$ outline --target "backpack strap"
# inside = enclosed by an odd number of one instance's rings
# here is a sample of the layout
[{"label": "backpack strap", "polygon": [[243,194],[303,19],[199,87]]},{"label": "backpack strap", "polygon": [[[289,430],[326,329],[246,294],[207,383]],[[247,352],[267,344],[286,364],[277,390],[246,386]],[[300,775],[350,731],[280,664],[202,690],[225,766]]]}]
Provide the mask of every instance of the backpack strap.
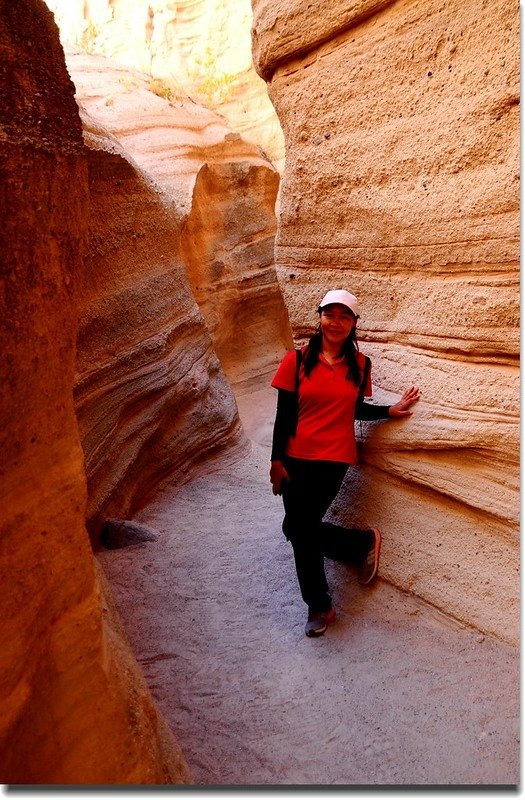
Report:
[{"label": "backpack strap", "polygon": [[363,375],[360,386],[358,399],[361,400],[364,398],[364,394],[369,376],[371,368],[371,360],[368,356],[364,356],[365,360],[363,371]]},{"label": "backpack strap", "polygon": [[300,378],[299,377],[300,373],[300,369],[302,362],[302,350],[295,348],[296,360],[295,383],[295,390],[298,394]]},{"label": "backpack strap", "polygon": [[[362,403],[367,382],[370,374],[371,366],[371,359],[366,355],[363,368],[363,374],[358,395],[357,403]],[[358,454],[363,447],[364,441],[362,419],[359,418],[360,435],[357,439]]]}]

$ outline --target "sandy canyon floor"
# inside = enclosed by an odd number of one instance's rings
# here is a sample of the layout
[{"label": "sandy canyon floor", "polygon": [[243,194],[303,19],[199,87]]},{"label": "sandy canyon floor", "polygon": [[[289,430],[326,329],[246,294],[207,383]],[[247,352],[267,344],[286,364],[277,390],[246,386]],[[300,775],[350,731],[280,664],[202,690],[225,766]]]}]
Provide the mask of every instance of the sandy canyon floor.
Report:
[{"label": "sandy canyon floor", "polygon": [[449,620],[414,596],[406,595],[379,579],[372,588],[360,587],[353,567],[328,562],[328,572],[338,613],[337,620],[319,640],[304,637],[305,610],[298,592],[291,549],[281,532],[282,501],[272,495],[268,480],[269,450],[275,398],[269,389],[239,399],[240,412],[251,443],[248,452],[210,461],[191,482],[166,489],[136,517],[156,533],[156,540],[98,554],[135,653],[154,697],[182,747],[196,784],[205,786],[456,785],[507,785],[519,783],[519,650]]}]

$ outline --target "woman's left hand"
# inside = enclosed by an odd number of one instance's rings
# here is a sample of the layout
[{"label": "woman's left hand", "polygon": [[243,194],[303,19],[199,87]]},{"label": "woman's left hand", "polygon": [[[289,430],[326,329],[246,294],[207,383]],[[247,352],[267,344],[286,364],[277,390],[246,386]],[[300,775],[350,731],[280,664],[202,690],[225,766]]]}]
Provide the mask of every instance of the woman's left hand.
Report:
[{"label": "woman's left hand", "polygon": [[389,407],[389,416],[395,418],[402,418],[410,415],[413,413],[409,409],[420,397],[420,393],[417,387],[412,386],[404,392],[400,400],[395,404]]}]

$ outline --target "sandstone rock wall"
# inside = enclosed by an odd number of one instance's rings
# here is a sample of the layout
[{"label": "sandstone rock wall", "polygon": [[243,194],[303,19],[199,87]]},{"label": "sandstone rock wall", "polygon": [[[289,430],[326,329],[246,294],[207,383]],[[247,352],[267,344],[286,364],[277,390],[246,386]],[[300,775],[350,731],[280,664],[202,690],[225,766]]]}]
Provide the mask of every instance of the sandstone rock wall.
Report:
[{"label": "sandstone rock wall", "polygon": [[[77,100],[84,110],[84,130],[94,158],[109,159],[100,149],[120,148],[120,166],[132,161],[150,187],[150,196],[123,183],[125,177],[100,173],[99,187],[94,189],[88,264],[86,279],[94,285],[93,275],[100,275],[92,303],[105,318],[104,284],[110,294],[113,279],[120,285],[125,275],[130,287],[145,283],[139,276],[153,270],[152,276],[176,262],[178,283],[191,286],[223,368],[237,394],[267,379],[278,363],[284,349],[291,346],[289,321],[277,280],[274,261],[275,207],[280,174],[255,146],[225,126],[221,117],[188,101],[170,102],[150,91],[148,77],[99,56],[69,54],[66,62],[77,89]],[[83,360],[84,343],[92,342],[85,369],[96,360],[95,351],[101,347],[100,358],[108,360],[110,348],[117,349],[111,329],[101,327],[109,336],[106,346],[92,340],[91,332],[80,338],[79,361]],[[92,169],[93,187],[97,186],[97,168]],[[107,222],[114,216],[116,229],[111,231]],[[118,212],[115,204],[120,202],[126,205]],[[196,440],[202,441],[201,431],[196,431]]]},{"label": "sandstone rock wall", "polygon": [[86,484],[73,400],[76,326],[75,281],[82,269],[88,217],[88,178],[78,111],[52,16],[39,0],[0,1],[0,79],[3,91],[0,113],[2,147],[0,152],[2,237],[0,324],[2,343],[0,369],[1,446],[0,567],[2,575],[0,657],[0,763],[3,784],[144,784],[189,782],[189,776],[179,750],[161,719],[101,590],[85,526]]},{"label": "sandstone rock wall", "polygon": [[205,164],[198,173],[193,195],[191,212],[185,220],[182,244],[194,293],[213,338],[216,350],[226,374],[236,393],[254,389],[256,385],[269,383],[284,350],[292,346],[288,317],[277,280],[274,260],[275,218],[275,201],[280,177],[274,169],[243,161],[222,164]]},{"label": "sandstone rock wall", "polygon": [[89,238],[84,269],[79,281],[79,322],[75,392],[76,407],[88,481],[88,522],[95,542],[105,517],[131,516],[168,475],[175,480],[185,479],[190,467],[220,447],[242,439],[235,401],[212,347],[211,339],[193,297],[179,246],[181,224],[175,210],[109,134],[85,117],[84,128],[88,151],[90,201]]},{"label": "sandstone rock wall", "polygon": [[180,0],[176,3],[158,0],[46,0],[54,13],[65,45],[112,58],[124,66],[153,75],[159,91],[171,99],[183,98],[187,93],[198,103],[220,113],[231,128],[262,147],[280,170],[284,162],[284,143],[282,131],[264,83],[254,70],[252,62],[250,33],[252,14],[249,0]]},{"label": "sandstone rock wall", "polygon": [[159,95],[149,76],[139,71],[127,68],[108,58],[80,53],[66,53],[67,68],[75,85],[77,101],[95,121],[113,135],[140,168],[170,200],[181,218],[190,212],[193,188],[197,173],[204,163],[247,160],[268,168],[271,164],[258,147],[230,129],[222,117],[185,97],[171,100]]},{"label": "sandstone rock wall", "polygon": [[382,576],[413,592],[460,619],[514,642],[518,635],[518,465],[519,461],[518,388],[518,109],[519,105],[518,10],[502,0],[468,2],[356,0],[325,4],[321,13],[302,0],[283,3],[254,0],[254,64],[266,80],[284,131],[287,150],[276,251],[278,275],[298,339],[311,331],[316,320],[315,309],[326,288],[344,286],[359,295],[363,309],[359,327],[362,349],[373,358],[377,399],[386,401],[412,383],[420,386],[423,397],[409,422],[383,424],[369,431],[365,469],[350,481],[338,512],[368,524],[377,524],[385,530]]}]

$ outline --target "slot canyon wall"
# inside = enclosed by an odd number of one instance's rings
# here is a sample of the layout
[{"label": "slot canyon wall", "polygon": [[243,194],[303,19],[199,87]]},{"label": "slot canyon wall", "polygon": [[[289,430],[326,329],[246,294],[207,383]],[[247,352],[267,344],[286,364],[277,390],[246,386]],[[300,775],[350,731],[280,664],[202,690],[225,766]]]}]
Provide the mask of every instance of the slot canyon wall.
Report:
[{"label": "slot canyon wall", "polygon": [[2,782],[32,784],[189,783],[189,776],[179,748],[157,711],[120,627],[102,576],[97,572],[85,526],[86,480],[73,399],[77,319],[76,280],[82,269],[88,231],[88,172],[77,105],[52,15],[40,0],[21,0],[16,4],[0,0],[0,32],[2,100],[0,104],[2,197],[1,389],[2,431],[0,564],[3,578],[1,601],[2,633],[0,651],[0,756]]},{"label": "slot canyon wall", "polygon": [[[127,644],[90,546],[86,519],[95,541],[103,518],[131,514],[167,474],[185,477],[197,460],[222,445],[245,446],[232,390],[244,391],[272,372],[275,359],[291,344],[287,314],[278,289],[271,255],[278,174],[265,155],[216,115],[192,103],[153,95],[141,74],[80,54],[68,56],[69,79],[54,19],[41,0],[0,1],[2,233],[1,358],[2,457],[0,564],[4,581],[0,676],[0,776],[5,783],[187,783],[191,780],[179,748],[158,713]],[[311,17],[306,3],[272,4],[254,0],[254,53],[285,129],[288,150],[277,244],[278,273],[298,339],[315,325],[315,305],[327,286],[343,282],[362,298],[361,348],[373,357],[378,399],[388,399],[409,383],[419,383],[424,396],[410,422],[368,428],[365,469],[349,483],[334,514],[344,518],[350,508],[385,528],[383,576],[464,621],[514,643],[518,635],[518,422],[517,241],[518,237],[517,18],[504,3],[468,3],[340,2]],[[235,341],[235,317],[252,325],[249,362]]]},{"label": "slot canyon wall", "polygon": [[411,591],[460,620],[512,642],[518,641],[519,482],[518,359],[519,52],[518,9],[504,0],[443,3],[439,0],[340,0],[313,14],[311,4],[301,0],[252,0],[254,64],[267,84],[285,134],[286,152],[276,250],[277,271],[297,339],[306,336],[315,325],[315,307],[327,288],[343,286],[359,295],[362,311],[359,326],[362,351],[372,357],[376,399],[387,403],[410,384],[420,385],[422,398],[408,422],[368,425],[363,469],[350,480],[333,514],[384,529],[382,575],[407,591]]},{"label": "slot canyon wall", "polygon": [[[224,447],[231,453],[247,446],[230,383],[241,393],[272,374],[284,349],[291,346],[290,328],[273,261],[278,172],[257,146],[226,126],[221,117],[185,98],[174,103],[150,90],[150,77],[95,56],[71,54],[67,67],[51,12],[38,0],[26,0],[14,9],[0,2],[2,85],[9,88],[2,105],[2,209],[4,218],[2,397],[4,450],[1,561],[6,580],[2,669],[1,777],[5,782],[111,784],[187,783],[191,780],[178,746],[156,708],[132,654],[112,602],[111,592],[89,545],[99,546],[101,526],[108,517],[128,518],[164,480],[187,480],[194,465]],[[240,350],[234,320],[247,325],[246,347]],[[206,266],[206,287],[199,285],[201,260]]]},{"label": "slot canyon wall", "polygon": [[133,514],[164,479],[185,480],[194,465],[225,445],[245,444],[230,383],[239,394],[270,378],[284,350],[291,345],[289,321],[277,280],[274,261],[275,205],[280,175],[254,145],[229,129],[218,115],[185,99],[172,103],[149,90],[148,77],[97,55],[77,54],[66,57],[81,111],[89,170],[90,214],[84,269],[78,280],[79,323],[75,399],[88,480],[88,525],[95,544],[105,518]]},{"label": "slot canyon wall", "polygon": [[284,164],[284,144],[283,133],[263,81],[253,67],[249,32],[252,15],[250,0],[179,0],[175,3],[167,0],[47,0],[47,5],[55,14],[65,48],[106,56],[125,66],[152,75],[158,90],[167,98],[177,100],[189,95],[198,103],[222,115],[228,126],[261,147],[280,171]]},{"label": "slot canyon wall", "polygon": [[292,347],[289,319],[277,280],[274,259],[276,223],[274,208],[279,184],[279,175],[275,169],[244,161],[205,164],[198,173],[192,197],[192,209],[183,226],[182,245],[194,294],[205,319],[223,368],[237,396],[269,384],[284,351]]},{"label": "slot canyon wall", "polygon": [[74,398],[88,482],[88,524],[93,541],[97,542],[101,527],[106,517],[129,517],[165,479],[184,480],[193,466],[227,443],[243,440],[235,402],[220,366],[204,321],[192,295],[180,249],[180,221],[170,206],[111,136],[84,115],[84,134],[87,145],[90,205],[89,234],[83,269],[78,278],[78,302],[79,324]]}]

